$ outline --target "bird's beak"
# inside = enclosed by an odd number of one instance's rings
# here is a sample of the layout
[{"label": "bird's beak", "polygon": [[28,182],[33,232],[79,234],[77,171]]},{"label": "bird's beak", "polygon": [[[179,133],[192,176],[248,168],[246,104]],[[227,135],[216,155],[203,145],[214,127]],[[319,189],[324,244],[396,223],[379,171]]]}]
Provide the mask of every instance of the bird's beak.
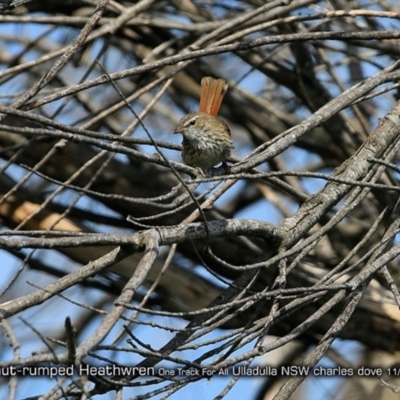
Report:
[{"label": "bird's beak", "polygon": [[173,133],[175,134],[179,134],[183,133],[183,129],[179,126],[178,126]]}]

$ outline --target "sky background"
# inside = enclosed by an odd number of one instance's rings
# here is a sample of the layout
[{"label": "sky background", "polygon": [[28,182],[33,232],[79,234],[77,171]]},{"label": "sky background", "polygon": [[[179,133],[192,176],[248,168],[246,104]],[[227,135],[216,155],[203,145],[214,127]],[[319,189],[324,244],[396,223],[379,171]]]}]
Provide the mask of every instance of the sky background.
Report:
[{"label": "sky background", "polygon": [[[46,351],[46,346],[39,340],[25,342],[34,333],[30,325],[47,332],[55,328],[54,335],[60,334],[57,330],[68,316],[74,316],[81,308],[60,297],[53,300],[52,310],[33,307],[23,320],[18,315],[13,318],[13,323],[17,328],[16,333],[19,339],[24,345],[21,349],[21,357],[26,357],[39,350]],[[174,400],[183,399],[212,399],[221,392],[231,378],[218,377],[209,381],[205,380],[188,385],[169,398]],[[12,36],[25,36],[31,40],[44,34],[50,28],[44,25],[0,23],[0,31],[3,36],[8,34],[11,40],[1,45],[13,56],[23,49],[12,40]],[[318,378],[311,376],[307,380],[307,384],[302,387],[304,398],[315,400],[326,399],[328,394],[341,387],[341,378]],[[41,394],[55,385],[57,378],[36,377],[26,379],[18,386],[17,399]],[[240,212],[238,217],[264,220],[275,224],[280,222],[282,217],[272,205],[260,202]],[[242,378],[224,398],[230,400],[246,398],[255,398],[263,383],[263,379]],[[140,325],[135,328],[135,334],[145,342],[149,342],[155,347],[161,347],[174,335],[163,330]],[[21,267],[21,261],[4,251],[0,251],[0,265],[2,266],[0,278],[0,289],[4,290],[17,270]],[[363,348],[355,342],[340,340],[336,340],[333,348],[345,358],[353,362],[359,358]],[[26,284],[17,288],[26,294],[36,290],[35,284],[41,287],[53,281],[53,277],[40,274],[40,282],[34,271],[24,271],[22,275]],[[34,253],[50,265],[62,265],[65,270],[73,270],[78,266],[69,259],[50,251],[41,250]],[[310,154],[301,149],[290,149],[284,156],[289,166],[295,170],[310,162]],[[82,291],[77,292],[77,288],[72,288],[64,292],[66,298],[76,299],[78,293],[83,304],[95,304],[102,301],[103,293],[95,289],[88,289],[85,293],[86,299],[82,297]],[[23,85],[16,80],[11,80],[0,85],[0,98],[11,92],[17,94]],[[135,356],[123,352],[117,354],[104,351],[104,355],[129,364],[135,364]],[[248,90],[256,93],[259,85],[255,73],[241,81],[241,85]],[[308,193],[316,193],[325,183],[320,180],[303,180]],[[7,339],[0,340],[1,361],[12,358],[11,348],[7,346]],[[239,184],[217,202],[217,205],[222,204],[243,189],[243,185]],[[184,320],[172,319],[162,320],[157,318],[157,322],[183,328],[187,324]],[[148,388],[124,389],[124,398],[148,392]],[[383,101],[379,105],[379,115],[376,115],[376,122],[387,113],[391,103]],[[26,172],[21,168],[11,167],[6,172],[17,179],[21,179]],[[57,42],[65,37],[63,30],[56,30],[47,40]],[[78,204],[83,208],[102,207],[83,197]],[[153,132],[156,137],[162,140],[171,140],[170,132],[165,132],[161,128],[159,132]],[[59,203],[68,203],[71,195],[68,190],[56,198]],[[250,149],[239,145],[234,152],[240,157],[245,156]],[[370,63],[366,63],[364,73],[369,76],[378,71]],[[98,319],[86,325],[86,336],[90,335],[96,327]],[[122,328],[120,323],[106,339],[105,344],[109,343]],[[8,391],[7,384],[0,382],[0,398],[6,398]],[[332,368],[336,365],[325,358],[317,365]],[[72,118],[79,119],[79,115],[69,116],[67,112],[61,122],[72,123]],[[115,399],[115,393],[108,393],[95,399]],[[218,330],[210,334],[210,339],[221,336],[225,331]],[[128,62],[115,65],[115,70],[129,68]],[[63,72],[69,81],[76,79],[68,69]],[[241,348],[238,353],[251,349],[255,343],[249,343],[245,348]],[[10,300],[11,290],[2,296],[2,301]],[[179,154],[165,152],[169,157],[179,159]],[[145,133],[138,128],[137,135],[145,137]],[[196,351],[188,351],[191,357],[196,358]],[[343,69],[342,79],[346,79],[347,69]],[[300,110],[298,115],[305,118],[307,114]],[[35,59],[34,51],[26,56]],[[267,355],[261,362],[270,363]],[[198,272],[208,277],[208,273],[203,270]],[[172,137],[175,142],[180,143],[180,138]],[[141,315],[144,320],[155,318]],[[163,395],[153,397],[160,400]],[[34,323],[40,320],[40,327]],[[199,349],[198,354],[203,353],[203,349]],[[6,163],[0,161],[0,167]],[[295,206],[288,204],[295,211]],[[184,358],[186,354],[178,354]],[[126,342],[120,345],[127,346]],[[257,365],[257,360],[252,366]],[[147,150],[152,153],[152,149]]]}]

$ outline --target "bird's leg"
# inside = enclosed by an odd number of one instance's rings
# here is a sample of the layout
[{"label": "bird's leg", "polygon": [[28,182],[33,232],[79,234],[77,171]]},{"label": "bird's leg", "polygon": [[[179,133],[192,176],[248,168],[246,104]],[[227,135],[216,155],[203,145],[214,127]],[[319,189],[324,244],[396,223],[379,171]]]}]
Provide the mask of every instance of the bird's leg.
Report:
[{"label": "bird's leg", "polygon": [[231,172],[231,168],[224,160],[222,163],[222,168],[223,168],[226,175],[230,174]]}]

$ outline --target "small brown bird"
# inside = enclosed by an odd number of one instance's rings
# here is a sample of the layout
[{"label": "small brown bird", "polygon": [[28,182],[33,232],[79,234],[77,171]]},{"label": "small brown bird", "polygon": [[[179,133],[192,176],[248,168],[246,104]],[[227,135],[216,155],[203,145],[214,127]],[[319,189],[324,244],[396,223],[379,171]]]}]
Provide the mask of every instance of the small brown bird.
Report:
[{"label": "small brown bird", "polygon": [[209,77],[204,77],[201,82],[200,99],[200,106],[198,112],[189,113],[181,119],[174,133],[181,133],[183,136],[182,158],[185,164],[205,170],[209,169],[222,162],[225,168],[227,168],[225,160],[230,157],[231,150],[233,147],[230,130],[227,124],[216,116],[220,108],[224,96],[228,88],[228,84],[223,79],[216,79]]}]

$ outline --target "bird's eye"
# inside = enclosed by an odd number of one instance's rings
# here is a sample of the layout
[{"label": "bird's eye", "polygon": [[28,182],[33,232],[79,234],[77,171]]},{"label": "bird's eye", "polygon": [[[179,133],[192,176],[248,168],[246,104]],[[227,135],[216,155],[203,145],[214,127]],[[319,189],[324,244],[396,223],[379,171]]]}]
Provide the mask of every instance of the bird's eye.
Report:
[{"label": "bird's eye", "polygon": [[189,121],[189,125],[194,126],[196,122],[196,121],[197,120],[193,119]]}]

